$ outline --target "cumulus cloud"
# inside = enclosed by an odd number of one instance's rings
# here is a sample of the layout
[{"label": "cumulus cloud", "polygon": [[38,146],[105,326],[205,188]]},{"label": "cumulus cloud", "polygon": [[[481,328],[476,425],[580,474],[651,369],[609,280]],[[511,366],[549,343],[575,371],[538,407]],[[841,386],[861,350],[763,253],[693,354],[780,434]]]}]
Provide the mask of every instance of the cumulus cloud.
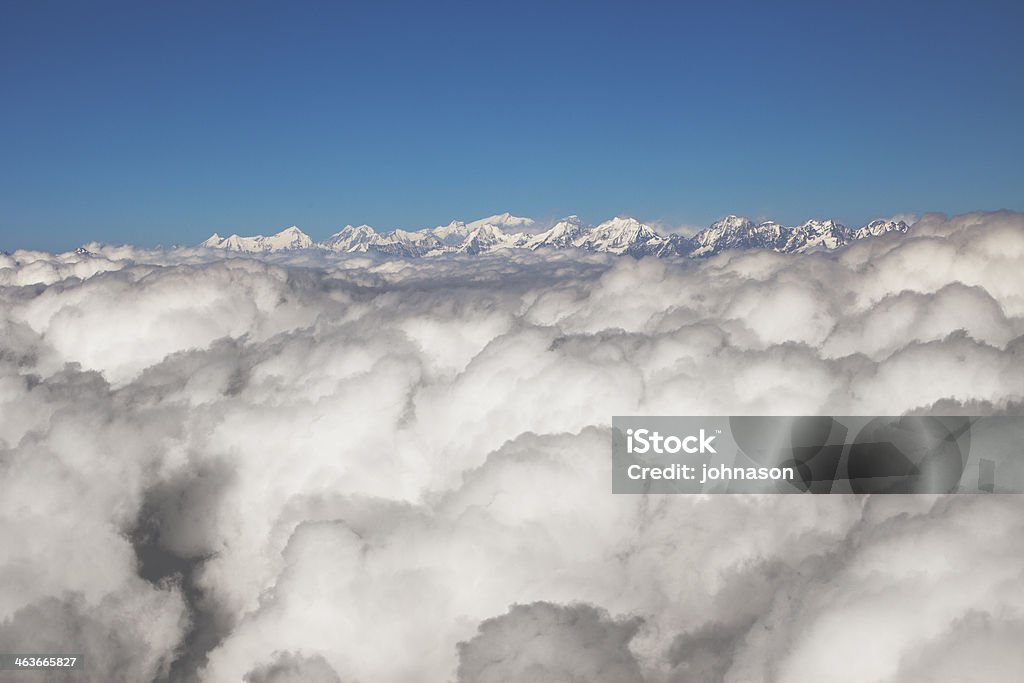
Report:
[{"label": "cumulus cloud", "polygon": [[892,414],[949,410],[1018,411],[1024,390],[1024,215],[1005,213],[921,217],[907,234],[865,239],[835,253],[729,252],[701,261],[555,253],[408,261],[296,253],[252,259],[193,249],[150,250],[89,244],[89,253],[0,255],[0,491],[0,652],[71,648],[88,654],[82,681],[411,681],[566,680],[881,681],[952,680],[976,660],[990,680],[1012,680],[1024,607],[1019,578],[1023,503],[1014,497],[611,496],[609,426],[614,414]]}]

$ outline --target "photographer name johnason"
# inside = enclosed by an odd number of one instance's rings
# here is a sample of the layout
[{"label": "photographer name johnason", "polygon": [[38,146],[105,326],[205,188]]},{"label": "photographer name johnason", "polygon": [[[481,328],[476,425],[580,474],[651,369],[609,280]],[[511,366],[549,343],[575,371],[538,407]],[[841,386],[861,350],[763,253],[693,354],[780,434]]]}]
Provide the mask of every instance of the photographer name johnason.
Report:
[{"label": "photographer name johnason", "polygon": [[625,494],[674,493],[1017,493],[1024,492],[1024,416],[718,416],[714,417],[614,416],[612,423],[612,492]]},{"label": "photographer name johnason", "polygon": [[[705,429],[700,429],[698,435],[692,435],[681,438],[675,435],[663,436],[656,430],[626,428],[628,454],[645,454],[650,452],[658,454],[699,453],[718,454],[712,443],[716,435],[707,436]],[[700,464],[699,481],[702,485],[710,480],[728,479],[793,480],[796,474],[792,467],[729,467],[724,465],[710,466],[705,462]],[[698,477],[697,466],[677,463],[661,467],[649,467],[636,464],[627,465],[627,476],[631,479],[680,479],[691,480]]]}]

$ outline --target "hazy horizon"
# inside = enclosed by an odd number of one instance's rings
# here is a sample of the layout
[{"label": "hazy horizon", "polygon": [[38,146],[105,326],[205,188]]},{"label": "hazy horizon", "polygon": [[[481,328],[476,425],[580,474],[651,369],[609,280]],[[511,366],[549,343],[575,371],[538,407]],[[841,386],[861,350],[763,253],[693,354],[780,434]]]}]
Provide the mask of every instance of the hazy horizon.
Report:
[{"label": "hazy horizon", "polygon": [[192,242],[155,242],[151,240],[125,241],[105,241],[83,233],[78,241],[70,241],[48,247],[33,244],[37,236],[30,233],[1,233],[0,251],[33,250],[61,254],[92,243],[113,246],[121,245],[145,248],[195,247],[211,236],[228,237],[272,236],[292,228],[297,228],[316,242],[320,242],[335,235],[345,228],[368,226],[380,235],[400,230],[410,232],[428,231],[458,223],[469,224],[478,223],[507,214],[515,218],[529,219],[533,224],[515,228],[515,232],[539,233],[568,218],[577,218],[586,226],[596,226],[618,218],[632,218],[661,234],[690,237],[722,220],[732,217],[747,219],[755,223],[775,222],[785,226],[799,226],[811,221],[833,220],[850,228],[862,227],[874,221],[903,221],[911,225],[922,217],[928,215],[951,217],[970,214],[993,214],[1003,212],[1018,213],[1013,209],[1003,207],[996,209],[982,209],[953,214],[937,211],[925,211],[921,213],[868,214],[868,218],[861,221],[849,221],[830,214],[807,216],[794,221],[784,221],[768,215],[752,216],[732,212],[719,216],[705,224],[688,223],[674,224],[621,212],[613,215],[589,219],[578,213],[539,217],[508,211],[496,211],[477,216],[454,217],[450,220],[433,225],[419,224],[386,227],[369,223],[357,223],[350,221],[337,222],[325,232],[321,230],[315,232],[296,222],[261,226],[233,231],[213,228],[203,237]]}]

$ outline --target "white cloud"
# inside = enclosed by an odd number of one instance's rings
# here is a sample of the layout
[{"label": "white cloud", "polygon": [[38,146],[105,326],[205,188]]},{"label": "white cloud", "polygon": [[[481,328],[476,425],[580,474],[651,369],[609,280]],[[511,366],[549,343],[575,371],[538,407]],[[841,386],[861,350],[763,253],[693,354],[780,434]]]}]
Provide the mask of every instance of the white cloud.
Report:
[{"label": "white cloud", "polygon": [[[564,253],[406,261],[280,253],[259,261],[187,250],[90,247],[96,256],[18,252],[0,262],[0,537],[8,551],[0,562],[0,651],[30,632],[44,644],[73,634],[98,661],[81,680],[150,680],[163,673],[186,680],[450,680],[462,671],[463,680],[521,680],[521,676],[641,676],[646,681],[938,680],[984,654],[994,681],[1014,670],[1016,653],[1005,646],[1020,630],[1024,599],[1009,573],[1024,562],[1018,498],[612,497],[608,427],[612,414],[888,414],[955,402],[989,410],[1016,409],[1024,392],[1024,216],[1001,213],[921,218],[908,234],[867,239],[831,255],[733,252],[697,262]],[[519,659],[500,657],[513,642],[521,644]],[[138,555],[156,557],[140,574]]]}]

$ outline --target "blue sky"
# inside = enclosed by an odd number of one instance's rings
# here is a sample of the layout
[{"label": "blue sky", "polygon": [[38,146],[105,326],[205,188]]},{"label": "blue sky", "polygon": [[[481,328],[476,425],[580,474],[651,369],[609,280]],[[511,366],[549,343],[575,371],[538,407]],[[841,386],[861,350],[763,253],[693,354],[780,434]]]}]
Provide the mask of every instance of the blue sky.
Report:
[{"label": "blue sky", "polygon": [[294,223],[319,239],[349,222],[410,229],[506,211],[544,219],[574,212],[595,222],[620,213],[671,224],[702,225],[730,212],[791,222],[828,215],[854,224],[886,214],[1024,207],[1024,2],[851,3],[521,2],[48,2],[44,0],[0,0],[0,248],[66,249],[91,239],[142,244],[196,243],[212,232],[268,233]]}]

